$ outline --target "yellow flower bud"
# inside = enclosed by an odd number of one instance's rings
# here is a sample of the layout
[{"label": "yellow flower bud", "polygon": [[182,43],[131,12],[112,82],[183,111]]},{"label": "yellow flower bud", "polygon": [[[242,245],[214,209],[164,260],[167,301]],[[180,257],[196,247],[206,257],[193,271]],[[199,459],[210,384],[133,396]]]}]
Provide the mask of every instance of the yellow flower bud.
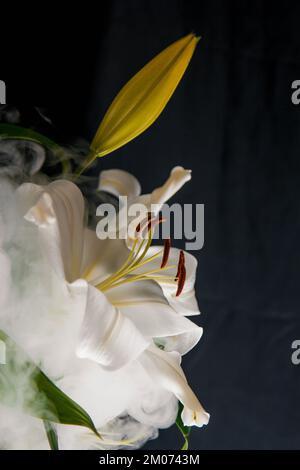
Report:
[{"label": "yellow flower bud", "polygon": [[169,46],[142,68],[120,91],[110,106],[105,115],[90,146],[91,150],[89,162],[95,158],[103,156],[119,148],[136,137],[144,131],[158,118],[174,92],[182,77],[189,63],[199,39],[193,34],[189,34]]}]

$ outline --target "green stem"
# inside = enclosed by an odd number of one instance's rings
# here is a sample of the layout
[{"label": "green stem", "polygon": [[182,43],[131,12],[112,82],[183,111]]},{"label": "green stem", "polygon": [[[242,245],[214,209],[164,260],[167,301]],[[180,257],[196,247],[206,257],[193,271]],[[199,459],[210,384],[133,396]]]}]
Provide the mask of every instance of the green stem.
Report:
[{"label": "green stem", "polygon": [[45,431],[48,439],[49,445],[51,450],[59,450],[58,438],[56,430],[54,426],[51,422],[47,420],[43,420]]},{"label": "green stem", "polygon": [[179,401],[178,413],[177,417],[176,422],[177,427],[181,433],[184,440],[183,447],[182,445],[181,450],[188,450],[189,446],[189,437],[191,429],[191,427],[184,426],[183,421],[182,423],[181,415],[183,408],[182,402],[181,404]]},{"label": "green stem", "polygon": [[90,152],[82,164],[82,165],[79,166],[75,173],[74,177],[74,181],[76,181],[95,159],[96,157],[95,153],[91,150]]}]

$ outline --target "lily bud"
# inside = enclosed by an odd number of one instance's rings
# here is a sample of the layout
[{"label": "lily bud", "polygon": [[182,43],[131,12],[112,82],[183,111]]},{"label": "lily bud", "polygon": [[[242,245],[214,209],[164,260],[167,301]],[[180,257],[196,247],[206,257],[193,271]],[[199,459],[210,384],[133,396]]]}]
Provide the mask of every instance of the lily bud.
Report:
[{"label": "lily bud", "polygon": [[144,131],[156,120],[163,110],[177,87],[189,63],[199,39],[193,34],[189,34],[169,46],[142,68],[121,90],[112,103],[105,115],[91,144],[91,152],[89,163],[95,158],[103,156],[126,144]]}]

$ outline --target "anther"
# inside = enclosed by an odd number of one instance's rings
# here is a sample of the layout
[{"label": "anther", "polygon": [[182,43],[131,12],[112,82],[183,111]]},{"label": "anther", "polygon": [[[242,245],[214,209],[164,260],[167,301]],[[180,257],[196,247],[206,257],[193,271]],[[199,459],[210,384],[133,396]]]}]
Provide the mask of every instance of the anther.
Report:
[{"label": "anther", "polygon": [[186,278],[186,269],[184,264],[181,264],[180,270],[178,278],[178,284],[177,288],[176,297],[177,297],[182,293],[184,286]]},{"label": "anther", "polygon": [[164,250],[161,265],[160,267],[162,268],[165,267],[168,261],[170,252],[171,243],[170,238],[166,238],[168,239],[164,240]]},{"label": "anther", "polygon": [[185,265],[185,258],[183,250],[180,251],[180,252],[178,264],[178,268],[177,273],[175,279],[179,278],[180,273],[180,269],[182,265]]}]

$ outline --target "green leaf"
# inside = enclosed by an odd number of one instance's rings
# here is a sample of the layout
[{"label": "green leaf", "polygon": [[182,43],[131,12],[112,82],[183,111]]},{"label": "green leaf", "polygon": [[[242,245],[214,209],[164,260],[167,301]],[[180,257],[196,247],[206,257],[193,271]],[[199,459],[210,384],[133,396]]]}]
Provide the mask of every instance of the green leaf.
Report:
[{"label": "green leaf", "polygon": [[44,425],[48,440],[51,450],[59,450],[58,438],[56,430],[54,426],[50,421],[44,420]]},{"label": "green leaf", "polygon": [[189,444],[189,436],[191,431],[191,427],[188,427],[184,425],[181,418],[181,414],[183,409],[183,407],[182,403],[179,402],[178,412],[176,420],[176,424],[182,435],[184,439],[184,443],[181,449],[182,450],[188,450]]},{"label": "green leaf", "polygon": [[62,391],[42,372],[19,346],[0,329],[0,340],[4,342],[6,346],[6,364],[0,366],[0,402],[7,406],[21,409],[24,412],[45,421],[49,421],[62,424],[83,426],[91,430],[99,437],[101,437],[95,427],[92,420],[85,410]]},{"label": "green leaf", "polygon": [[53,141],[41,134],[35,131],[12,124],[0,123],[0,135],[1,139],[25,140],[34,142],[44,146],[48,149],[54,151],[61,149],[61,147]]},{"label": "green leaf", "polygon": [[63,172],[66,173],[70,170],[69,163],[66,159],[64,149],[59,145],[50,139],[43,135],[31,129],[26,128],[12,124],[0,123],[0,139],[9,140],[20,140],[33,142],[41,145],[52,152],[58,157],[61,162],[63,168]]}]

